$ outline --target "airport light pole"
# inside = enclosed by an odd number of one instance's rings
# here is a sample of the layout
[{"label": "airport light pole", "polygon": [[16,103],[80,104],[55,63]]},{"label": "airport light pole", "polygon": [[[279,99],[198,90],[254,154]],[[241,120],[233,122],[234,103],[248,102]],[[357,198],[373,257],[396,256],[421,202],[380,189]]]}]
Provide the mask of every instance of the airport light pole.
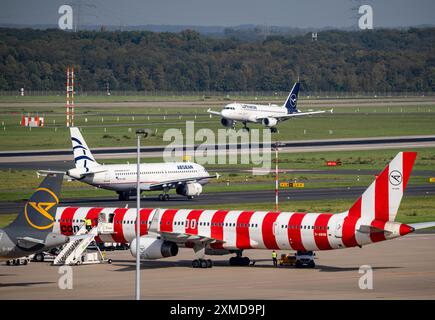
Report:
[{"label": "airport light pole", "polygon": [[278,212],[279,210],[279,182],[278,173],[279,175],[278,165],[279,157],[278,159],[279,150],[279,146],[282,146],[282,144],[276,140],[274,148],[275,152],[275,211]]},{"label": "airport light pole", "polygon": [[137,142],[137,205],[136,228],[136,271],[135,292],[135,296],[136,300],[140,300],[140,197],[141,193],[140,188],[140,139],[141,135],[145,135],[145,130],[141,129],[136,130]]}]

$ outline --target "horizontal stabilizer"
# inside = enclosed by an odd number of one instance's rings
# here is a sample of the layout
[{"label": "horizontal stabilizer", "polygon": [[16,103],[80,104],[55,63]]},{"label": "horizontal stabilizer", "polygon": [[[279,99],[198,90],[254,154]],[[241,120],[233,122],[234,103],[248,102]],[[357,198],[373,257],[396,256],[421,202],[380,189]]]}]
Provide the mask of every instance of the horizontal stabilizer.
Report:
[{"label": "horizontal stabilizer", "polygon": [[416,230],[429,228],[434,227],[435,227],[435,221],[431,221],[433,222],[424,222],[420,223],[408,224],[408,225]]},{"label": "horizontal stabilizer", "polygon": [[209,108],[207,111],[208,113],[216,115],[221,116],[221,113],[216,111],[214,111]]}]

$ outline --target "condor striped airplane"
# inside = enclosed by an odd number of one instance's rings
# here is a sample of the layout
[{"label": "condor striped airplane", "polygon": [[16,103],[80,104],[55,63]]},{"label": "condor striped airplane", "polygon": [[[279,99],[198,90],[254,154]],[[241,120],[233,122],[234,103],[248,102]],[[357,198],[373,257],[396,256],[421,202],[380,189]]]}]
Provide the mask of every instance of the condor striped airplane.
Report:
[{"label": "condor striped airplane", "polygon": [[[244,249],[266,249],[295,250],[311,255],[313,251],[339,249],[366,245],[403,236],[415,230],[435,226],[435,222],[408,225],[394,221],[416,157],[415,152],[400,152],[381,173],[349,210],[338,214],[320,213],[215,210],[179,209],[141,209],[140,214],[141,231],[140,246],[141,259],[157,259],[177,255],[179,247],[193,248],[197,258],[193,261],[193,267],[212,267],[212,260],[205,260],[205,255],[219,255],[235,253],[236,257],[230,259],[230,265],[249,265],[249,258],[241,256]],[[100,235],[97,241],[110,242],[131,243],[131,250],[134,256],[136,249],[135,231],[136,209],[118,208],[62,207],[57,210],[54,232],[60,232],[67,236],[79,228],[83,218],[91,218],[96,225],[101,218],[113,224],[113,233]]]}]

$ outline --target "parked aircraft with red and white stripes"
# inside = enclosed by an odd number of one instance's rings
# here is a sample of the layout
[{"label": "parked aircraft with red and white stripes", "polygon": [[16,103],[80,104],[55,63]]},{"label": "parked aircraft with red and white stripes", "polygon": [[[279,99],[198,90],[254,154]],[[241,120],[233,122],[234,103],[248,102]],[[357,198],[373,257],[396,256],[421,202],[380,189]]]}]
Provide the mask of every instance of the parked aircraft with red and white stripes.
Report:
[{"label": "parked aircraft with red and white stripes", "polygon": [[[146,208],[140,211],[140,228],[141,232],[140,245],[141,259],[156,259],[176,255],[179,247],[193,248],[196,255],[193,266],[211,267],[211,260],[204,260],[205,255],[218,255],[236,253],[236,257],[230,258],[230,265],[249,265],[249,258],[242,258],[243,250],[254,249],[296,250],[302,252],[337,249],[366,245],[403,236],[417,229],[435,226],[434,222],[410,225],[394,221],[416,157],[415,152],[400,152],[381,173],[349,210],[338,214],[322,213],[222,210],[176,209]],[[113,224],[113,232],[109,234],[101,234],[97,240],[107,242],[130,243],[133,255],[136,251],[136,236],[135,231],[136,209],[117,208],[59,207],[56,216],[54,231],[69,235],[79,228],[84,218],[92,219],[94,224],[98,223],[99,218],[104,217],[105,221]]]}]

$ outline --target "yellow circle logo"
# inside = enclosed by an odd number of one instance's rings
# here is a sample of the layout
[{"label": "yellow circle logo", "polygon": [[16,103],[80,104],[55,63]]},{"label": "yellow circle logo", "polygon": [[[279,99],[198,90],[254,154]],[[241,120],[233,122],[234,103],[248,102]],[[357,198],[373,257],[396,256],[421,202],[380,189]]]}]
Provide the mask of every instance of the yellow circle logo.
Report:
[{"label": "yellow circle logo", "polygon": [[[46,192],[52,198],[52,202],[47,201],[41,202],[37,202],[31,201],[27,202],[24,209],[25,217],[30,226],[36,229],[41,230],[45,230],[51,228],[54,224],[54,217],[48,212],[51,208],[59,203],[59,200],[55,193],[50,190],[46,188],[38,188],[35,193],[33,197],[43,198],[47,198]],[[41,219],[40,215],[46,218],[47,219]],[[47,221],[45,223],[41,221]]]}]

